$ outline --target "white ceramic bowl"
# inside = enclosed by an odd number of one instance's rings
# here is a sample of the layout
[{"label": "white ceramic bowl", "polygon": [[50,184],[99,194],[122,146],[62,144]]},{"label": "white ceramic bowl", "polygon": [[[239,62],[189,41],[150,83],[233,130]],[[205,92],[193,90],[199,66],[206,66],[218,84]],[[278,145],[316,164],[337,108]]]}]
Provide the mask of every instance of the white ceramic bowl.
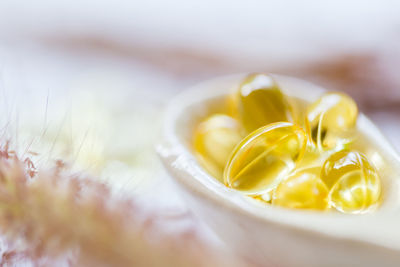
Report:
[{"label": "white ceramic bowl", "polygon": [[[372,155],[383,181],[384,197],[382,206],[375,213],[364,215],[348,215],[332,212],[324,213],[308,211],[287,210],[277,207],[260,204],[225,186],[214,179],[199,165],[191,151],[191,136],[194,125],[211,110],[218,111],[221,107],[221,100],[243,79],[244,74],[224,77],[205,82],[185,91],[171,102],[166,112],[164,131],[164,143],[158,147],[158,152],[165,166],[177,184],[190,209],[199,217],[236,253],[261,266],[400,266],[400,213],[399,188],[400,158],[373,123],[361,113],[356,127],[379,149],[379,153]],[[285,93],[312,102],[325,91],[310,83],[295,78],[273,75]],[[383,160],[386,165],[384,169],[379,167]]]}]

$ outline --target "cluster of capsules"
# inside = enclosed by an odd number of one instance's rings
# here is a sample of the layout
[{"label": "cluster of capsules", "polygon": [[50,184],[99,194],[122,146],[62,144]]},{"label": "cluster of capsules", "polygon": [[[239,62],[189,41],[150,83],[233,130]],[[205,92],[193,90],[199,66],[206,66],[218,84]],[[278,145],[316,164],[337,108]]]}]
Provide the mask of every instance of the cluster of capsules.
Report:
[{"label": "cluster of capsules", "polygon": [[376,169],[363,153],[350,148],[356,137],[356,126],[358,111],[356,103],[346,94],[333,92],[325,93],[316,101],[310,104],[303,103],[299,100],[285,95],[272,77],[266,74],[251,74],[243,80],[236,92],[228,97],[229,107],[226,113],[212,114],[198,124],[194,132],[193,143],[195,153],[202,166],[212,175],[227,186],[241,192],[246,195],[272,205],[295,209],[334,210],[346,213],[363,213],[371,210],[378,205],[381,197],[381,181]]}]

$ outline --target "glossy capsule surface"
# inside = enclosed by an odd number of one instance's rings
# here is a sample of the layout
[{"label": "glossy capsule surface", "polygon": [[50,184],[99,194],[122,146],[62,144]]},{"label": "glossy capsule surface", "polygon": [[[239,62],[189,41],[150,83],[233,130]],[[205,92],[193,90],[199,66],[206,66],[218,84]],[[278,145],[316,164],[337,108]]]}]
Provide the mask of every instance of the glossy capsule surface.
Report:
[{"label": "glossy capsule surface", "polygon": [[261,202],[265,204],[271,204],[272,200],[272,191],[269,191],[264,194],[260,195],[253,195],[252,198]]},{"label": "glossy capsule surface", "polygon": [[274,192],[272,203],[274,205],[294,209],[305,209],[324,210],[329,207],[328,200],[328,187],[320,180],[320,167],[317,167],[295,172],[277,186]]},{"label": "glossy capsule surface", "polygon": [[270,76],[266,74],[251,74],[246,77],[239,87],[237,98],[238,113],[241,121],[247,133],[251,132],[270,123],[282,121],[290,121],[290,106],[275,80]]},{"label": "glossy capsule surface", "polygon": [[315,102],[308,107],[307,111],[306,120],[308,129],[308,133],[316,146],[320,149],[332,149],[336,147],[340,144],[347,143],[349,140],[349,131],[353,129],[356,123],[358,115],[358,109],[356,104],[352,98],[343,93],[331,92],[333,93],[326,93]]},{"label": "glossy capsule surface", "polygon": [[376,170],[364,155],[355,151],[341,151],[335,153],[327,159],[323,166],[321,174],[321,178],[328,188],[331,206],[342,212],[349,213],[362,213],[377,205],[379,203],[381,192],[381,182]]},{"label": "glossy capsule surface", "polygon": [[262,127],[250,134],[237,145],[231,155],[224,172],[224,181],[227,186],[251,195],[259,195],[267,192],[271,190],[287,175],[293,170],[305,151],[306,141],[305,133],[300,127],[287,122],[278,122]]},{"label": "glossy capsule surface", "polygon": [[237,143],[239,143],[241,139],[239,123],[234,119],[226,115],[220,114],[216,114],[211,116],[199,124],[194,133],[194,148],[196,156],[204,168],[215,177],[222,182],[223,172],[225,166],[230,154]]}]

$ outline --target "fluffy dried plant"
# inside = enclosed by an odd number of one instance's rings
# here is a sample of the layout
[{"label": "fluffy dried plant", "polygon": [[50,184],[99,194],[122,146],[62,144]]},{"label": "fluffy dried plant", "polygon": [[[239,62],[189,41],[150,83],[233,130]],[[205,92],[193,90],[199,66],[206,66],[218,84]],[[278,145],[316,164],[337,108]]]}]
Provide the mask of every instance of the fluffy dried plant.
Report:
[{"label": "fluffy dried plant", "polygon": [[157,214],[151,214],[130,200],[118,199],[110,193],[107,187],[81,175],[71,175],[63,163],[59,161],[52,169],[45,171],[36,171],[32,161],[28,159],[21,159],[11,151],[7,142],[0,150],[0,229],[10,243],[17,249],[3,253],[1,265],[5,266],[23,262],[29,259],[35,267],[53,265],[57,259],[64,259],[63,264],[71,266],[243,266],[243,262],[232,258],[223,252],[207,245],[191,230],[178,234],[171,234],[159,227]]}]

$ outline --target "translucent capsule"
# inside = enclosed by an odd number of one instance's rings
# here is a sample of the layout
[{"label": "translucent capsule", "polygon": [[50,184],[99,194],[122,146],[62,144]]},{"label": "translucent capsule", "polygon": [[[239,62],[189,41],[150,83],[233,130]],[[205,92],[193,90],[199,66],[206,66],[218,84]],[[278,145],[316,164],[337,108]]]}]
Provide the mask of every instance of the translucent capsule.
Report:
[{"label": "translucent capsule", "polygon": [[312,141],[316,144],[319,149],[332,149],[338,146],[347,143],[351,140],[349,131],[352,130],[356,123],[358,114],[358,109],[356,104],[351,97],[342,93],[326,93],[314,103],[309,106],[306,118],[308,131]]},{"label": "translucent capsule", "polygon": [[241,139],[239,123],[234,119],[226,115],[220,114],[216,114],[211,116],[199,124],[194,133],[194,148],[196,156],[204,168],[212,175],[222,182],[223,180],[223,171],[230,154],[237,143],[239,143]]},{"label": "translucent capsule", "polygon": [[275,190],[273,195],[272,204],[275,205],[295,209],[305,209],[324,210],[329,207],[328,200],[328,187],[320,180],[320,173],[321,167],[305,169],[304,170],[296,172],[280,183]]},{"label": "translucent capsule", "polygon": [[329,190],[330,204],[338,210],[347,213],[362,213],[377,205],[379,203],[381,192],[381,182],[377,172],[375,169],[365,156],[358,152],[352,151],[340,151],[330,156],[324,164],[322,169],[321,176],[322,181],[326,184]]},{"label": "translucent capsule", "polygon": [[278,85],[273,78],[265,74],[251,74],[245,78],[245,80],[240,84],[237,105],[238,103],[238,110],[239,116],[246,131],[249,133],[257,129],[270,123],[282,121],[290,121],[290,107]]},{"label": "translucent capsule", "polygon": [[304,131],[299,127],[291,123],[285,122],[278,122],[260,128],[250,134],[237,145],[231,155],[224,172],[224,181],[227,186],[241,191],[251,195],[258,195],[263,194],[271,190],[287,175],[294,169],[304,152],[306,144],[306,136]]}]

